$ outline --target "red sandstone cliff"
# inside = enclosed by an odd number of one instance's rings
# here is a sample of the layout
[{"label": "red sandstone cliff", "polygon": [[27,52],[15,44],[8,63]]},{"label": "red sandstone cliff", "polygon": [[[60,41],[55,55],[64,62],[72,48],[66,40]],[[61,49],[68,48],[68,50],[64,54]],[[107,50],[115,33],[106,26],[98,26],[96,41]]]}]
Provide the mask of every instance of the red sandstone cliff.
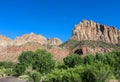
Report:
[{"label": "red sandstone cliff", "polygon": [[81,24],[76,25],[73,31],[72,35],[71,40],[78,40],[79,41],[86,40],[101,41],[108,43],[111,43],[116,44],[120,43],[120,30],[118,30],[114,27],[110,27],[100,24],[96,23],[92,21],[83,20],[83,21],[79,23]]}]

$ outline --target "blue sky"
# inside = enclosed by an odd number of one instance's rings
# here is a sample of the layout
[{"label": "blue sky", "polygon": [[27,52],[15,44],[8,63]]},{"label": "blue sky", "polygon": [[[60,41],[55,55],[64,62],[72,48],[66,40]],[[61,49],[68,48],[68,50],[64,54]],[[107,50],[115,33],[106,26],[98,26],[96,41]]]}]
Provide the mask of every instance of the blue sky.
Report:
[{"label": "blue sky", "polygon": [[0,34],[4,35],[13,39],[17,36],[20,36],[26,33],[34,32],[34,33],[43,35],[44,36],[48,38],[57,37],[63,40],[64,41],[68,40],[70,37],[75,24],[77,24],[82,20],[84,19],[93,20],[93,21],[108,25],[109,26],[114,26],[119,29],[120,27],[120,1],[118,0],[0,0]]}]

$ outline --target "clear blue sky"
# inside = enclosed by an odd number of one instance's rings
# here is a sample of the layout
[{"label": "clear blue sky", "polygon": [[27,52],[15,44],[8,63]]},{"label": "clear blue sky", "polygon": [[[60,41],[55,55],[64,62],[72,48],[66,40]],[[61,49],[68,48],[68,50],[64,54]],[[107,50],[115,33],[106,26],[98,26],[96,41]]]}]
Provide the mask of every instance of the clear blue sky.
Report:
[{"label": "clear blue sky", "polygon": [[48,38],[57,37],[65,41],[70,38],[74,25],[79,23],[82,19],[86,19],[91,20],[104,24],[108,25],[112,25],[118,28],[119,30],[120,26],[120,0],[0,0],[0,34],[2,34],[13,39],[17,36],[21,36],[22,34],[27,33],[33,32],[37,34],[40,34]]}]

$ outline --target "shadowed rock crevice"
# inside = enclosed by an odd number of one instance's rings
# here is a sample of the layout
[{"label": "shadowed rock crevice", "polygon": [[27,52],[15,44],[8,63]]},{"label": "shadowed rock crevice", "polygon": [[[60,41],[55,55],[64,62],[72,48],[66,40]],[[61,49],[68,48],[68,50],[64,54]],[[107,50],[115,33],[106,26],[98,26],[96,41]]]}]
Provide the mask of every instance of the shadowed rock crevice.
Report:
[{"label": "shadowed rock crevice", "polygon": [[100,25],[100,30],[102,33],[103,35],[104,33],[104,25]]},{"label": "shadowed rock crevice", "polygon": [[82,55],[83,53],[82,49],[78,49],[73,53],[77,54]]}]

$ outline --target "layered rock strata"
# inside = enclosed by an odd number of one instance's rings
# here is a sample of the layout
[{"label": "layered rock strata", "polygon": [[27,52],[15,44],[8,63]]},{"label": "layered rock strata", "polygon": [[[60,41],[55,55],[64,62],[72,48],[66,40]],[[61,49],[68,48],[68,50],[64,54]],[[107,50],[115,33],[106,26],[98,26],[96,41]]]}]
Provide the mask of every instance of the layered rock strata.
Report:
[{"label": "layered rock strata", "polygon": [[86,40],[101,41],[108,43],[117,44],[119,44],[120,42],[120,30],[118,30],[114,27],[110,26],[110,27],[105,25],[99,24],[92,21],[83,20],[83,21],[79,23],[81,24],[76,25],[72,33],[72,38],[71,36],[70,40],[78,40],[79,41]]}]

